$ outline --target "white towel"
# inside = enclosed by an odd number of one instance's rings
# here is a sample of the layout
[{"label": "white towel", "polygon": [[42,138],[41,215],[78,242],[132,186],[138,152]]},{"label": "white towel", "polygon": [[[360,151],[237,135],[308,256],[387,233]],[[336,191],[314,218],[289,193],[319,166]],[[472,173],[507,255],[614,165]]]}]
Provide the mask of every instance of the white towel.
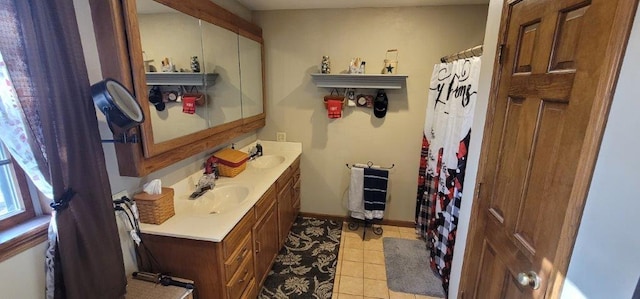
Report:
[{"label": "white towel", "polygon": [[363,190],[364,176],[364,169],[359,167],[352,167],[351,170],[350,188],[349,192],[348,205],[349,211],[351,211],[351,217],[363,220],[365,219],[364,208]]}]

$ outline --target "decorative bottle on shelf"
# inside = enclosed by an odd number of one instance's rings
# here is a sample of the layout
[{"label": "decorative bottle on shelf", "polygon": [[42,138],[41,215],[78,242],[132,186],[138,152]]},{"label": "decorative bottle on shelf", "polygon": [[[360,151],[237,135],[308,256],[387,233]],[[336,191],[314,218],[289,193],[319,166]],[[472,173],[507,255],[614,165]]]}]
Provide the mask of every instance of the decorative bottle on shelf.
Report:
[{"label": "decorative bottle on shelf", "polygon": [[331,73],[330,64],[330,57],[328,56],[323,56],[322,58],[321,69],[321,73],[325,74],[329,74]]},{"label": "decorative bottle on shelf", "polygon": [[196,73],[200,72],[200,65],[197,56],[192,56],[191,59],[191,70]]}]

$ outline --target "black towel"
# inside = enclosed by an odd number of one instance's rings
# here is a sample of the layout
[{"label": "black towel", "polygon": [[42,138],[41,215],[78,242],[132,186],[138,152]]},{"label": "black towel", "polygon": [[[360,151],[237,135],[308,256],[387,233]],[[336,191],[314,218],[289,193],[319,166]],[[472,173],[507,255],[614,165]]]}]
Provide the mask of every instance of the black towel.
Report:
[{"label": "black towel", "polygon": [[388,177],[388,171],[386,170],[370,168],[364,168],[364,208],[368,211],[385,211]]}]

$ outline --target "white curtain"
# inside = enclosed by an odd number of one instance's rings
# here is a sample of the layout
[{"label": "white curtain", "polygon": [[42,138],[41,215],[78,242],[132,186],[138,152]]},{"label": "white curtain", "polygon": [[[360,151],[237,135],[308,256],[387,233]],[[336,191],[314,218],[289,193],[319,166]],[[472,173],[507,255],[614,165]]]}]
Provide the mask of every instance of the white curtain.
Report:
[{"label": "white curtain", "polygon": [[30,178],[35,185],[43,194],[49,198],[53,197],[52,185],[46,180],[46,176],[42,173],[41,168],[34,154],[35,151],[41,151],[31,132],[17,94],[10,77],[8,70],[1,53],[0,54],[0,122],[3,126],[0,130],[0,138],[7,148],[15,160]]},{"label": "white curtain", "polygon": [[449,276],[455,241],[465,173],[467,152],[469,143],[477,93],[477,85],[481,61],[479,57],[475,57],[435,65],[431,80],[424,128],[416,211],[416,220],[418,233],[427,240],[427,244],[431,251],[431,266],[441,274],[444,290],[448,290]]}]

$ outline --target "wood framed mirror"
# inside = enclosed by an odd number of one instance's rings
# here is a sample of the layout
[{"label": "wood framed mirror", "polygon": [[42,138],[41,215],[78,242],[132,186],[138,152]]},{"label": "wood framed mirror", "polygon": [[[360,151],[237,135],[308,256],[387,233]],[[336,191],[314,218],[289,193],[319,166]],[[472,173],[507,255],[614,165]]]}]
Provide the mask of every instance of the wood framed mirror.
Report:
[{"label": "wood framed mirror", "polygon": [[[239,17],[208,0],[181,1],[177,0],[90,0],[91,9],[102,68],[103,76],[116,79],[133,92],[142,107],[147,120],[140,127],[142,144],[117,144],[116,151],[121,175],[139,177],[221,144],[228,142],[234,138],[263,127],[265,123],[264,98],[264,74],[262,30],[257,26]],[[197,91],[205,95],[205,105],[196,107],[194,115],[182,115],[182,104],[174,102],[165,102],[165,111],[158,111],[148,98],[153,85],[174,84],[183,92],[194,91],[187,84],[197,85]],[[188,47],[187,51],[178,52],[151,45],[147,38],[141,36],[151,25],[158,32],[163,19],[171,26],[183,26],[183,33],[178,36],[163,36],[153,42],[173,47],[181,44]],[[158,81],[157,76],[174,75],[192,77],[197,74],[190,69],[189,60],[192,56],[197,56],[200,64],[200,83],[181,83]],[[170,8],[176,17],[156,15],[139,17],[137,1],[149,1],[158,6]],[[158,71],[165,57],[170,57],[177,72],[166,73],[157,71],[150,80],[150,64]],[[179,41],[187,35],[202,36],[198,41]],[[190,27],[175,24],[179,18],[190,22]],[[153,19],[155,25],[141,24],[147,17]],[[242,70],[247,81],[243,88],[240,76]],[[166,88],[160,91],[165,97]],[[249,45],[250,50],[240,49]],[[243,106],[252,108],[248,110],[242,109]],[[247,60],[241,63],[242,56]],[[161,135],[168,132],[168,136]]]}]

